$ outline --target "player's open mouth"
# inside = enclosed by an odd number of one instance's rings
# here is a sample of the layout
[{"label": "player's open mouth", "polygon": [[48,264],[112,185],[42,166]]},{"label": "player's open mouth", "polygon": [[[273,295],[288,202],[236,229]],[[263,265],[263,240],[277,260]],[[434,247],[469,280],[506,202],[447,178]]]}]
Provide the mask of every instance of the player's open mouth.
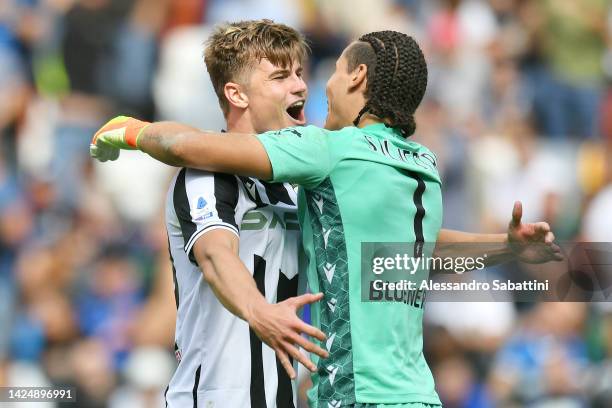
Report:
[{"label": "player's open mouth", "polygon": [[296,102],[289,106],[286,110],[287,114],[299,125],[305,124],[304,105],[304,99]]}]

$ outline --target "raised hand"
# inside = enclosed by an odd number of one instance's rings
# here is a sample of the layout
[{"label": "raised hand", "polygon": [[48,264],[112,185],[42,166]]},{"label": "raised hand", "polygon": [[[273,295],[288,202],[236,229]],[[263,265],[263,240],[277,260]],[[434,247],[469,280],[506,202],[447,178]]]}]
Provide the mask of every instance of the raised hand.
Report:
[{"label": "raised hand", "polygon": [[545,222],[529,223],[522,223],[522,203],[518,201],[514,203],[511,222],[510,220],[507,234],[509,246],[520,261],[527,263],[543,263],[551,261],[559,261],[563,260],[563,255],[559,246],[554,242],[555,238],[549,224]]}]

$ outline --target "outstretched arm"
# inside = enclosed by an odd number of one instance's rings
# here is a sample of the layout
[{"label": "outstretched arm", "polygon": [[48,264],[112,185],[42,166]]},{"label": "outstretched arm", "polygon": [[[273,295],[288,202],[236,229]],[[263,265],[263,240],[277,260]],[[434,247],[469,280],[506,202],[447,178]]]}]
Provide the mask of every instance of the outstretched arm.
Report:
[{"label": "outstretched arm", "polygon": [[127,117],[119,116],[106,123],[94,136],[90,149],[91,155],[102,161],[117,159],[121,149],[138,149],[171,166],[186,167],[209,171],[252,176],[265,180],[272,179],[272,168],[267,154],[261,142],[252,134],[245,134],[214,132],[205,132],[192,127],[174,122],[160,122],[150,123]]},{"label": "outstretched arm", "polygon": [[188,126],[172,122],[164,122],[150,123],[131,118],[120,116],[108,122],[95,134],[90,147],[91,156],[101,161],[118,159],[121,149],[139,149],[149,154],[154,158],[167,164],[215,172],[252,176],[264,180],[276,182],[292,182],[308,188],[319,184],[328,174],[333,165],[328,144],[328,131],[313,126],[288,128],[258,135],[214,132],[204,132]]},{"label": "outstretched arm", "polygon": [[486,257],[484,262],[485,266],[490,266],[506,262],[513,259],[514,255],[508,243],[508,235],[503,233],[497,234],[490,234],[472,233],[445,229],[441,229],[439,233],[434,252],[434,257],[447,258],[465,257],[474,258],[481,257],[486,253]]},{"label": "outstretched arm", "polygon": [[511,220],[506,234],[482,234],[448,230],[440,230],[433,256],[444,258],[449,257],[481,257],[485,254],[487,255],[484,262],[485,266],[490,266],[514,260],[518,260],[527,263],[542,263],[562,260],[563,256],[560,249],[554,242],[555,238],[548,223],[544,222],[530,223],[522,223],[522,203],[518,201],[514,204]]}]

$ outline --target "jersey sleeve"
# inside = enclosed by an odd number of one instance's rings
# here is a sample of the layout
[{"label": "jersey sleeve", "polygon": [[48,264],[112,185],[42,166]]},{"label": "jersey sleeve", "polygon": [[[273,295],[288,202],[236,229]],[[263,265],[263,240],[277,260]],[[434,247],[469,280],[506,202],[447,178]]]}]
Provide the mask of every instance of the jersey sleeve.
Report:
[{"label": "jersey sleeve", "polygon": [[263,145],[267,153],[273,169],[273,182],[289,182],[298,184],[308,188],[312,188],[318,185],[329,175],[331,163],[328,141],[328,131],[312,126],[288,128],[261,134],[257,137]]},{"label": "jersey sleeve", "polygon": [[184,241],[184,250],[189,256],[190,260],[195,261],[192,252],[193,246],[197,239],[209,231],[216,229],[225,229],[239,235],[238,223],[236,217],[236,210],[239,197],[238,182],[235,176],[221,173],[213,173],[190,169],[182,169],[177,177],[173,194],[173,202]]}]

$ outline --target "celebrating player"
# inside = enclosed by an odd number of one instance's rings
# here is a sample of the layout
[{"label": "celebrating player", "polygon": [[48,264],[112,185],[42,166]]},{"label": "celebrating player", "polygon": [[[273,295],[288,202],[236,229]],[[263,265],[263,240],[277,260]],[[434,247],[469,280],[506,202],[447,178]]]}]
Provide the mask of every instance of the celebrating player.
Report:
[{"label": "celebrating player", "polygon": [[[208,406],[233,408],[256,407],[294,408],[296,388],[288,376],[296,376],[289,357],[295,358],[311,368],[312,362],[298,352],[297,345],[326,357],[326,352],[299,335],[305,333],[323,340],[325,336],[319,330],[302,322],[295,313],[299,306],[320,299],[318,295],[303,295],[297,298],[299,227],[297,220],[297,200],[294,188],[289,183],[268,183],[257,179],[183,168],[175,177],[168,193],[166,207],[166,224],[174,273],[175,293],[178,308],[175,338],[175,350],[180,362],[166,392],[167,407]],[[205,62],[227,122],[227,131],[253,133],[303,124],[303,118],[289,116],[287,109],[301,110],[307,90],[301,75],[306,46],[301,35],[289,27],[269,21],[247,21],[219,26],[209,39],[205,53]],[[243,91],[239,83],[248,83],[248,92]],[[279,354],[285,367],[276,358],[275,353]]]},{"label": "celebrating player", "polygon": [[[407,407],[437,406],[441,404],[434,388],[434,380],[422,354],[422,309],[395,302],[377,303],[361,302],[360,249],[363,241],[433,243],[444,234],[446,241],[463,234],[440,230],[442,218],[441,185],[435,156],[427,148],[407,139],[415,130],[414,114],[424,94],[427,81],[427,69],[422,52],[413,39],[401,33],[385,31],[367,34],[347,47],[337,61],[336,70],[327,84],[329,111],[324,130],[311,126],[290,128],[258,135],[204,132],[177,123],[163,122],[150,124],[125,117],[116,118],[97,132],[92,143],[92,155],[102,160],[116,159],[120,148],[137,148],[168,164],[243,175],[276,182],[294,182],[299,184],[298,209],[304,247],[309,261],[307,275],[311,290],[324,292],[324,301],[312,306],[313,321],[327,336],[324,344],[329,353],[328,359],[315,359],[317,366],[309,396],[313,407],[364,406],[368,404],[403,404]],[[533,240],[549,244],[548,252],[526,255],[530,261],[538,262],[559,257],[551,244],[554,238],[546,224],[525,226],[520,223],[520,210],[517,206],[508,234],[501,234],[500,246],[511,253],[507,239]],[[240,104],[240,90],[232,94]]]}]

